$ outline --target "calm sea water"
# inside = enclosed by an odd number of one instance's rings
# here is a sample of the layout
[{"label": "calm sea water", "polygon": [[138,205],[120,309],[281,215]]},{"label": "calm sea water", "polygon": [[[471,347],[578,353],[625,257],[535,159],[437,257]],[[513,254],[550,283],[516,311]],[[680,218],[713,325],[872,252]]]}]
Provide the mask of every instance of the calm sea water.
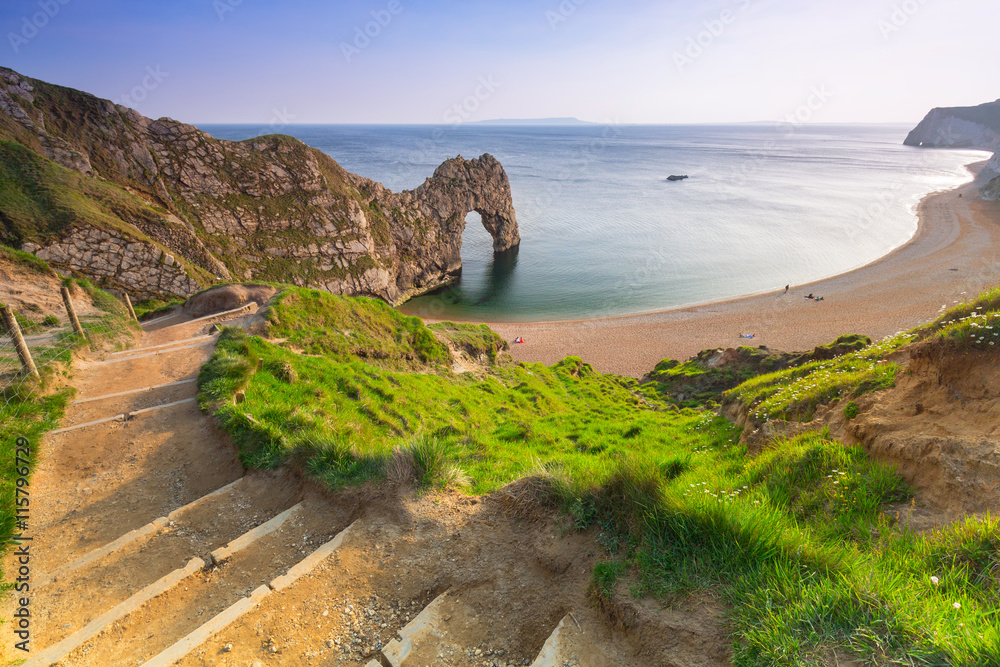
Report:
[{"label": "calm sea water", "polygon": [[[494,258],[491,239],[473,212],[469,216],[462,247],[463,271],[459,284],[438,294],[415,299],[402,306],[408,312],[429,316],[491,321],[558,320],[638,313],[768,291],[841,273],[867,264],[906,242],[916,230],[915,205],[928,192],[953,187],[971,179],[964,165],[987,157],[986,152],[918,149],[902,146],[909,125],[775,127],[770,125],[706,126],[455,127],[294,125],[281,128],[210,125],[203,128],[218,138],[237,140],[274,131],[290,134],[329,154],[347,169],[376,180],[395,191],[418,187],[443,160],[458,154],[471,158],[489,151],[503,163],[510,179],[522,240],[519,250]],[[670,174],[688,174],[687,181],[666,182]]]}]

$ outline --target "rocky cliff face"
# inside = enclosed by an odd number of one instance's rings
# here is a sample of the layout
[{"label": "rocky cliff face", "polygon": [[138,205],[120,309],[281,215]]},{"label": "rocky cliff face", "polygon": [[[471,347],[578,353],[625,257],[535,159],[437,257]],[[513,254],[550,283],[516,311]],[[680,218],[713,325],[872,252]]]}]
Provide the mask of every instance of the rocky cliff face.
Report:
[{"label": "rocky cliff face", "polygon": [[993,173],[1000,174],[1000,148],[987,163],[986,168],[989,171]]},{"label": "rocky cliff face", "polygon": [[[19,245],[53,262],[142,296],[186,295],[218,279],[271,280],[324,288],[334,293],[373,295],[394,304],[452,281],[461,266],[460,252],[466,214],[478,211],[498,253],[516,247],[520,241],[508,178],[499,161],[487,154],[473,160],[451,158],[417,189],[394,194],[378,183],[345,171],[332,158],[288,136],[272,135],[239,142],[220,141],[190,125],[164,118],[155,120],[91,95],[26,78],[0,67],[0,139],[20,144],[56,163],[32,170],[43,173],[42,183],[23,190],[31,194],[0,201],[0,240]],[[31,213],[53,202],[73,210],[55,225]],[[64,192],[67,183],[77,183],[74,195],[85,189],[90,200],[85,207]],[[19,175],[24,158],[9,150],[13,164],[1,165]],[[20,205],[21,199],[45,194],[34,208]],[[84,176],[69,178],[66,169]]]},{"label": "rocky cliff face", "polygon": [[1000,100],[972,107],[934,108],[904,140],[904,145],[945,148],[970,148],[994,151],[1000,150]]},{"label": "rocky cliff face", "polygon": [[999,175],[981,189],[981,195],[984,199],[1000,200],[1000,100],[972,107],[934,108],[905,139],[904,144],[912,146],[943,148],[969,148],[996,151],[983,170],[985,176]]},{"label": "rocky cliff face", "polygon": [[982,198],[991,201],[1000,201],[1000,175],[999,177],[994,178],[981,189],[981,194]]}]

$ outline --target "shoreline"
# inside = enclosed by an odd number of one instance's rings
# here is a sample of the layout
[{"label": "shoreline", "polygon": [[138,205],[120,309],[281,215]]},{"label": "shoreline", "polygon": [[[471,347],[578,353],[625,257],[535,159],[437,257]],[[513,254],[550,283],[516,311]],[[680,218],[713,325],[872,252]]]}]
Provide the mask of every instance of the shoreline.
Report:
[{"label": "shoreline", "polygon": [[[569,355],[579,356],[600,371],[640,378],[664,358],[687,359],[703,349],[761,345],[785,351],[805,350],[829,342],[842,334],[861,333],[876,339],[916,326],[937,316],[942,307],[1000,283],[1000,203],[977,199],[983,160],[967,165],[974,180],[956,188],[926,194],[917,207],[918,228],[909,240],[873,262],[846,272],[793,287],[786,294],[781,290],[644,313],[601,318],[537,322],[483,322],[509,341],[521,335],[527,343],[512,346],[511,352],[516,360],[551,364]],[[801,298],[809,292],[825,297],[822,302]],[[755,333],[754,339],[739,339],[738,333]]]}]

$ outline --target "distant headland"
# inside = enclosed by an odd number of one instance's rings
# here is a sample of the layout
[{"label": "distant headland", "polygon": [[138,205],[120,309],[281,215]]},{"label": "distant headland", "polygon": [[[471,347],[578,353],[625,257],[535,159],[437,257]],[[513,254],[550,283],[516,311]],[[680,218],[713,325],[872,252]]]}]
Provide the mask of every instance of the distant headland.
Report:
[{"label": "distant headland", "polygon": [[596,123],[581,120],[574,117],[557,117],[555,118],[517,119],[491,119],[471,122],[468,124],[483,125],[499,125],[540,126],[578,126],[595,125]]},{"label": "distant headland", "polygon": [[937,108],[931,110],[915,129],[911,131],[904,141],[904,145],[927,148],[967,148],[994,151],[994,155],[987,163],[982,174],[983,180],[992,179],[981,188],[980,194],[985,200],[1000,201],[1000,98],[998,100],[972,107],[959,107]]}]

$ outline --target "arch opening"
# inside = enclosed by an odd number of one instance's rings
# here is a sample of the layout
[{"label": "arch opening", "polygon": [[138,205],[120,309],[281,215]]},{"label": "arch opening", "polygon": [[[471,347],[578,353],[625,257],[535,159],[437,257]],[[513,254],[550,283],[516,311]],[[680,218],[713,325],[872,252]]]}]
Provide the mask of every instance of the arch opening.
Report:
[{"label": "arch opening", "polygon": [[460,251],[463,264],[471,260],[476,263],[490,261],[493,255],[494,239],[483,223],[481,214],[473,209],[465,217],[465,228],[462,235]]}]

